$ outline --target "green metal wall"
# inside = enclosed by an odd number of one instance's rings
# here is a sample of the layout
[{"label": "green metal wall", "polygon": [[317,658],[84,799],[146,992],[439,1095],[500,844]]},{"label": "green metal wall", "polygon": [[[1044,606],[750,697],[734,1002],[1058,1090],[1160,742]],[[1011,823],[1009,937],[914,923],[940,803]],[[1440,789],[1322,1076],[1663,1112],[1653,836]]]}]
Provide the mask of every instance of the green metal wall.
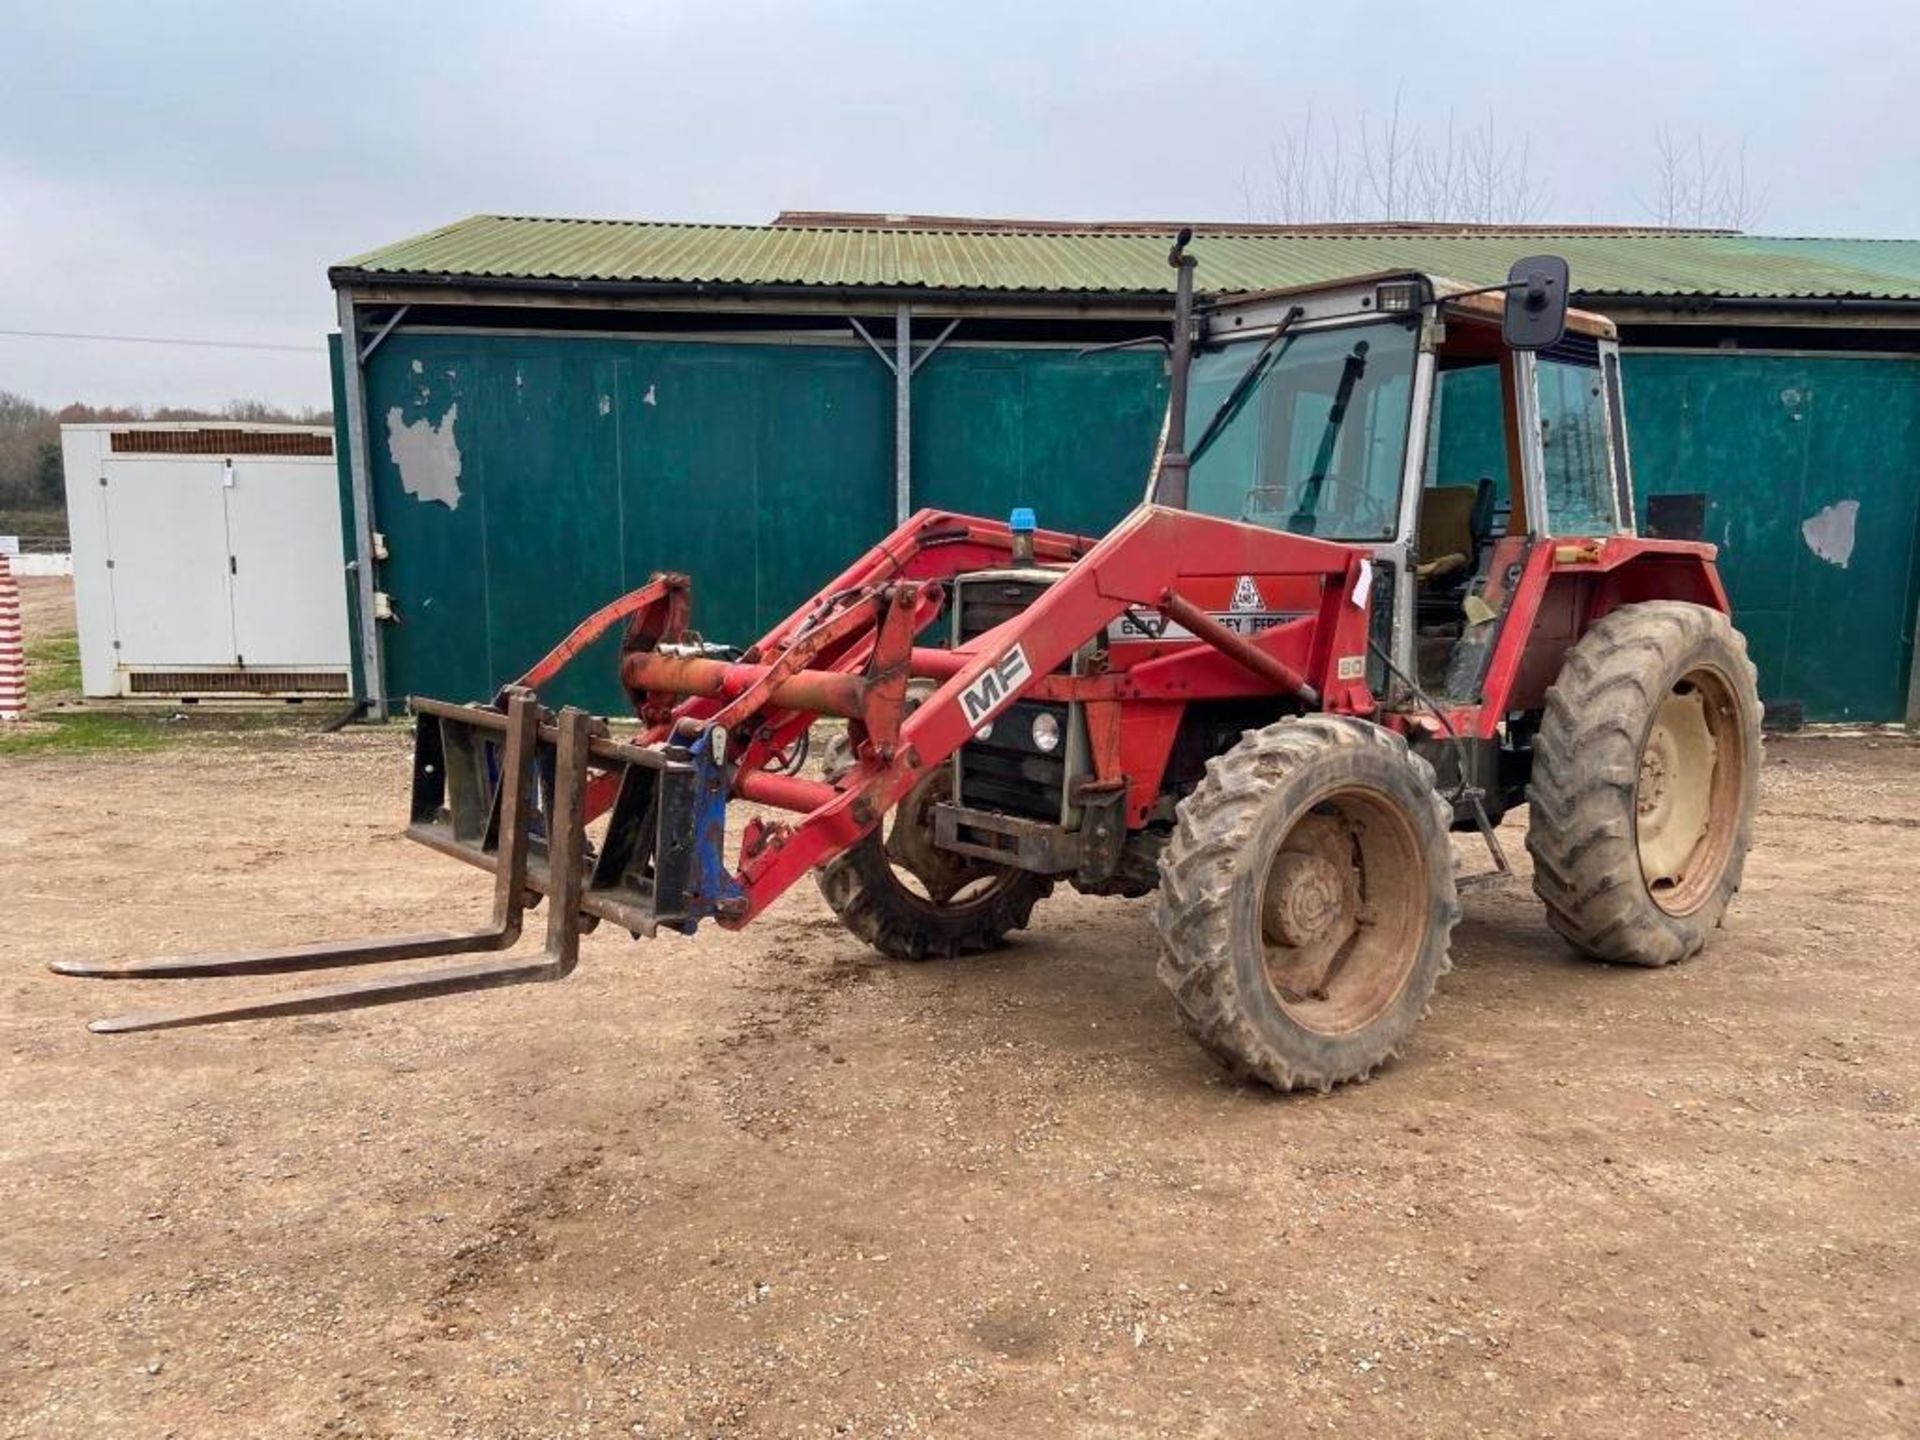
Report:
[{"label": "green metal wall", "polygon": [[[1809,721],[1883,722],[1904,720],[1918,591],[1914,550],[1920,529],[1920,360],[1642,352],[1627,356],[1623,365],[1630,438],[1642,523],[1648,494],[1703,491],[1708,495],[1706,538],[1720,545],[1722,573],[1768,700],[1800,703]],[[1852,545],[1818,554],[1804,527],[1844,502],[1853,502]]]},{"label": "green metal wall", "polygon": [[[584,616],[662,568],[684,569],[696,578],[695,625],[710,637],[747,641],[892,525],[891,387],[872,355],[845,348],[625,342],[614,339],[399,333],[382,345],[367,365],[369,440],[375,511],[389,551],[380,574],[399,616],[383,629],[389,692],[479,698],[519,673]],[[454,504],[408,491],[393,441],[408,425],[450,430],[460,465]],[[621,710],[610,639],[578,663],[555,696],[602,711]]]},{"label": "green metal wall", "polygon": [[[695,625],[709,638],[744,643],[756,637],[895,525],[893,379],[865,347],[397,332],[367,363],[368,425],[375,513],[389,551],[380,576],[399,618],[382,628],[388,693],[481,698],[523,670],[582,617],[664,567],[695,577]],[[1047,525],[1101,531],[1139,499],[1164,399],[1158,354],[1076,358],[1070,350],[949,348],[933,355],[915,379],[915,503],[994,513],[1031,503]],[[625,708],[613,679],[613,638],[582,658],[555,697],[606,712]],[[449,435],[460,466],[451,507],[422,485],[416,459],[411,492],[396,455]]]},{"label": "green metal wall", "polygon": [[[400,620],[383,628],[389,693],[481,697],[519,672],[582,616],[660,568],[684,568],[696,577],[696,623],[709,637],[742,642],[758,634],[893,525],[893,391],[890,373],[864,348],[396,332],[368,362],[369,436],[377,520],[391,552],[380,573]],[[1880,721],[1904,719],[1920,573],[1920,360],[1635,352],[1625,358],[1625,382],[1642,522],[1646,495],[1702,490],[1730,592],[1770,700],[1799,702],[1810,721]],[[914,503],[993,515],[1027,503],[1047,525],[1099,534],[1139,500],[1165,400],[1163,361],[1154,351],[1085,357],[1063,349],[947,347],[931,357],[914,380]],[[1503,472],[1497,391],[1487,375],[1449,376],[1439,454],[1442,481]],[[408,493],[394,457],[393,427],[448,424],[461,463],[456,506]],[[1802,523],[1848,499],[1859,506],[1846,564],[1815,554]],[[568,701],[619,710],[609,644],[580,662]]]},{"label": "green metal wall", "polygon": [[1016,505],[1032,506],[1044,527],[1101,535],[1142,499],[1166,403],[1165,364],[1157,351],[1113,353],[1083,357],[1059,350],[962,348],[937,351],[915,377],[911,420],[915,504],[1001,517]]}]

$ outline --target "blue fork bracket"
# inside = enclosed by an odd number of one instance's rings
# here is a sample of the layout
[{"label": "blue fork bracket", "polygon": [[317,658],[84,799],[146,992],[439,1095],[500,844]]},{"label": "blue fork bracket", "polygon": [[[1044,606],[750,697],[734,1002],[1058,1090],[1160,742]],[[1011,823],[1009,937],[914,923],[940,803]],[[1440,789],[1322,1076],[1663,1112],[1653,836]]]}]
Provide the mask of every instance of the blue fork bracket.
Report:
[{"label": "blue fork bracket", "polygon": [[[554,750],[536,745],[534,782],[527,797],[528,812],[526,820],[529,837],[543,845],[547,842],[547,815],[556,786],[557,756]],[[480,741],[479,747],[483,759],[488,795],[497,794],[503,772],[505,748],[504,740],[488,736]]]},{"label": "blue fork bracket", "polygon": [[693,876],[687,892],[688,911],[682,929],[691,934],[699,920],[719,915],[722,905],[745,902],[745,894],[725,864],[725,832],[730,783],[726,766],[713,760],[710,731],[700,735],[689,753],[695,769],[693,813],[694,851]]}]

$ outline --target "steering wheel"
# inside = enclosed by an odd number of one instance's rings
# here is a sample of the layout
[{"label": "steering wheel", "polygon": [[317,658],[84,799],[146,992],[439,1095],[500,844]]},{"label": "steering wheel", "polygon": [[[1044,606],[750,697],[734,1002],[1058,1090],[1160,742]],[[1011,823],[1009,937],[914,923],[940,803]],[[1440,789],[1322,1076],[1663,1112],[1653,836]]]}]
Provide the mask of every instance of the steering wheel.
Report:
[{"label": "steering wheel", "polygon": [[1338,527],[1345,533],[1381,534],[1386,528],[1386,506],[1357,480],[1342,475],[1330,473],[1321,478],[1317,506],[1314,513],[1316,533],[1324,527],[1324,522],[1331,517],[1341,516],[1352,522]]}]

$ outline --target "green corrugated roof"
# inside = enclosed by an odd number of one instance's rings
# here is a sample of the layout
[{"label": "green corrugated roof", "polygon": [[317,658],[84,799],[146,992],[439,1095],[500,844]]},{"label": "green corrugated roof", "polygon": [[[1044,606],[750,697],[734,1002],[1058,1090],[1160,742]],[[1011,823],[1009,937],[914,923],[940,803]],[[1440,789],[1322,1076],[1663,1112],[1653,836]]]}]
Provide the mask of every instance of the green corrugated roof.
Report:
[{"label": "green corrugated roof", "polygon": [[[336,282],[366,276],[761,286],[810,286],[1044,293],[1143,294],[1171,289],[1167,232],[1137,233],[788,226],[739,226],[477,216],[354,258],[334,268]],[[1520,230],[1423,233],[1322,233],[1236,228],[1199,235],[1193,243],[1201,290],[1216,293],[1278,288],[1391,269],[1421,270],[1479,285],[1499,281],[1517,256],[1547,251],[1565,256],[1580,294],[1776,298],[1920,298],[1920,241],[1775,238],[1709,233]]]}]

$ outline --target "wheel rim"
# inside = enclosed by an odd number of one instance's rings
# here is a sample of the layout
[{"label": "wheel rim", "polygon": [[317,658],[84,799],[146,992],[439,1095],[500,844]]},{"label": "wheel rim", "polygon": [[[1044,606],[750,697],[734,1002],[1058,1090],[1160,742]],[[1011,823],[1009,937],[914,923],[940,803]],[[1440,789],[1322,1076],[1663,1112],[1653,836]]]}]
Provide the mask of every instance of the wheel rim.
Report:
[{"label": "wheel rim", "polygon": [[1367,1027],[1395,1004],[1416,967],[1429,920],[1432,883],[1425,854],[1403,809],[1381,792],[1354,787],[1331,790],[1303,810],[1272,857],[1261,889],[1259,913],[1268,986],[1276,1003],[1295,1024],[1324,1035],[1342,1035]]},{"label": "wheel rim", "polygon": [[1732,687],[1719,671],[1704,667],[1685,673],[1661,699],[1643,742],[1634,798],[1636,842],[1643,880],[1653,901],[1670,914],[1685,915],[1703,904],[1718,884],[1731,853],[1744,786],[1745,754],[1741,743],[1739,711]]},{"label": "wheel rim", "polygon": [[932,807],[951,797],[951,773],[943,767],[931,773],[906,796],[890,817],[881,849],[894,883],[907,897],[923,906],[944,911],[962,910],[990,901],[1002,888],[1018,879],[1021,872],[938,848],[933,842]]}]

